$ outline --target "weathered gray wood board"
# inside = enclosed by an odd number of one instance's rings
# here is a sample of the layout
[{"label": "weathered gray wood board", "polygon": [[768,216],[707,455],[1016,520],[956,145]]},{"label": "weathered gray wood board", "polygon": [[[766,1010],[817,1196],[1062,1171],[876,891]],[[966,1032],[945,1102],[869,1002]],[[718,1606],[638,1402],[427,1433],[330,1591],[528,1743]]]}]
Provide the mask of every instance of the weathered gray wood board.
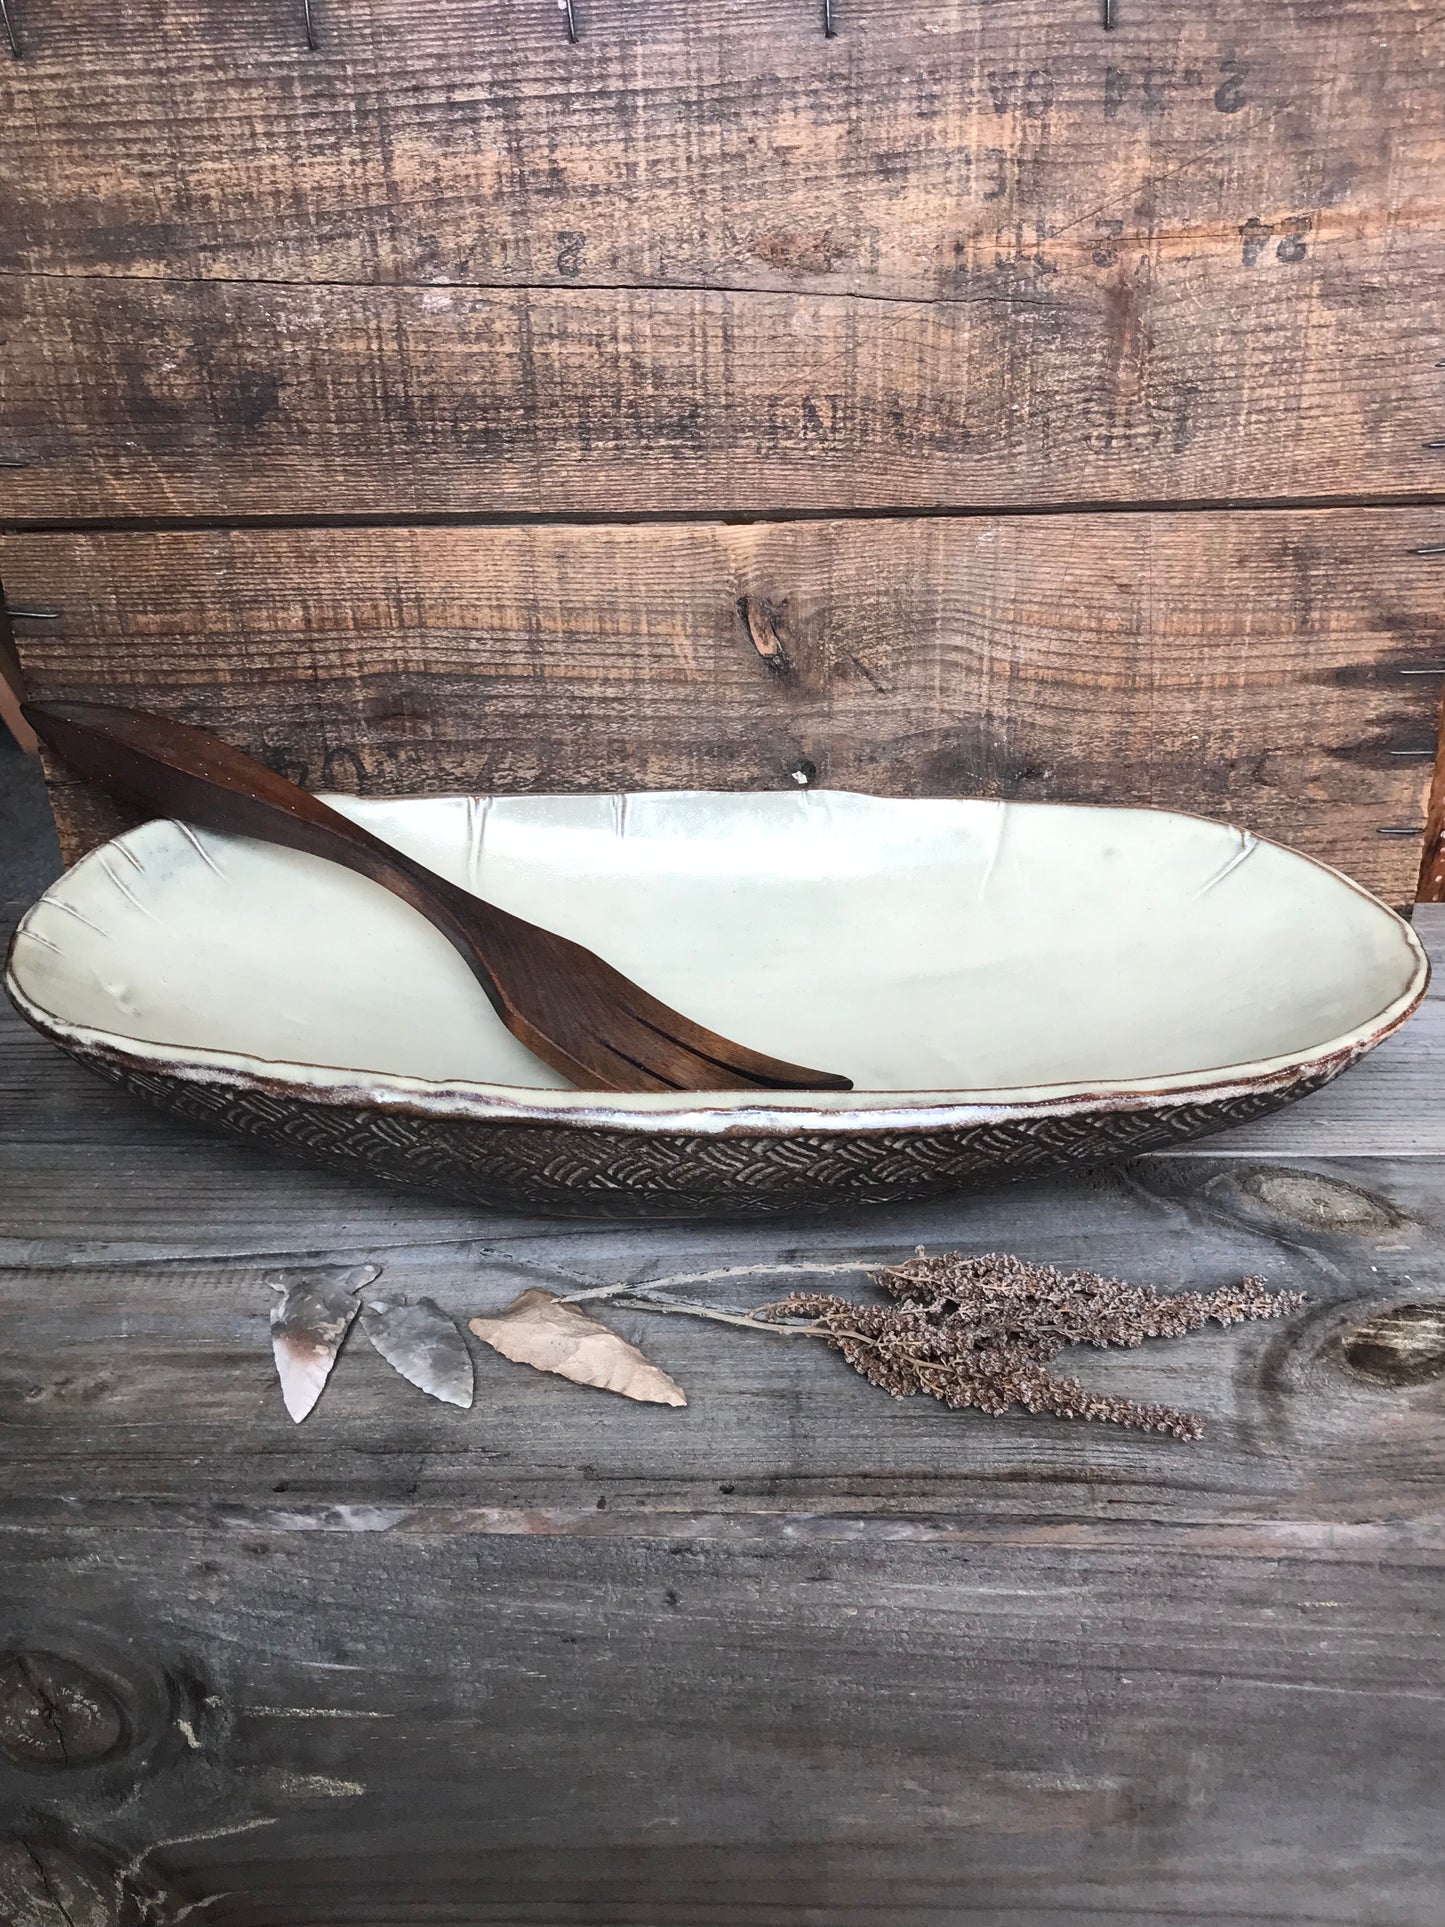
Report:
[{"label": "weathered gray wood board", "polygon": [[[1090,1523],[1112,1544],[1140,1530],[1274,1533],[1284,1520],[1305,1533],[1419,1499],[1445,1470],[1436,1394],[1391,1402],[1338,1369],[1338,1340],[1378,1309],[1445,1291],[1443,1161],[1355,1158],[1278,1165],[1262,1160],[1146,1160],[1120,1174],[785,1230],[768,1241],[725,1226],[615,1233],[472,1217],[449,1236],[390,1238],[365,1212],[322,1261],[376,1262],[398,1296],[430,1295],[458,1318],[497,1310],[532,1283],[560,1293],[631,1277],[709,1278],[687,1292],[738,1309],[798,1286],[860,1292],[867,1263],[897,1262],[916,1248],[1016,1249],[1041,1262],[1101,1269],[1172,1289],[1213,1288],[1254,1272],[1311,1298],[1303,1317],[1080,1362],[1089,1382],[1201,1412],[1210,1428],[1197,1446],[1045,1419],[996,1421],[880,1394],[815,1342],[749,1334],[705,1322],[599,1309],[685,1387],[686,1409],[651,1408],[584,1392],[479,1349],[477,1410],[466,1416],[412,1391],[354,1334],[316,1416],[298,1430],[281,1407],[266,1328],[276,1267],[309,1261],[293,1225],[289,1249],[214,1260],[37,1263],[7,1271],[0,1401],[8,1431],[0,1494],[6,1517],[58,1520],[76,1499],[95,1522],[123,1526],[141,1501],[202,1520],[234,1506],[402,1508],[377,1526],[427,1525],[417,1507],[451,1508],[458,1531],[750,1536],[764,1515],[819,1513],[802,1534],[853,1536],[826,1516],[872,1517],[885,1537],[900,1520],[970,1518],[972,1525]],[[195,1187],[198,1217],[207,1210],[213,1182]]]},{"label": "weathered gray wood board", "polygon": [[[385,1922],[805,1927],[1017,1922],[1028,1927],[1115,1927],[1126,1921],[1350,1923],[1423,1927],[1438,1921],[1439,1554],[1395,1532],[1338,1524],[1320,1535],[1197,1534],[1181,1547],[1115,1548],[1074,1527],[812,1538],[785,1525],[759,1541],[554,1535],[328,1520],[286,1497],[272,1511],[206,1524],[10,1533],[12,1584],[45,1601],[66,1584],[77,1646],[93,1671],[105,1667],[103,1636],[176,1659],[167,1686],[197,1744],[162,1729],[124,1814],[109,1821],[96,1885],[156,1896],[155,1918],[170,1920],[198,1899],[227,1927],[365,1927]],[[93,1787],[59,1796],[77,1818],[113,1814],[122,1770],[74,1770]],[[62,1915],[37,1911],[18,1919],[63,1927]]]},{"label": "weathered gray wood board", "polygon": [[[957,518],[784,524],[23,535],[0,536],[0,571],[11,606],[59,618],[16,621],[17,644],[35,696],[128,702],[213,728],[310,786],[377,793],[789,786],[798,781],[887,793],[1146,803],[1228,818],[1336,864],[1394,902],[1413,897],[1444,671],[1440,581],[1417,551],[1445,538],[1445,512],[1413,509]],[[72,786],[54,793],[66,854],[72,858],[117,820]]]},{"label": "weathered gray wood board", "polygon": [[[0,1519],[3,1639],[25,1667],[0,1674],[0,1803],[20,1843],[0,1850],[0,1891],[21,1927],[204,1913],[229,1927],[417,1921],[703,1927],[1016,1922],[1035,1927],[1177,1918],[1204,1927],[1260,1921],[1435,1927],[1439,1896],[1440,1388],[1445,1367],[1445,1176],[1439,1001],[1346,1080],[1255,1131],[1252,1155],[1228,1137],[1098,1177],[810,1227],[599,1228],[506,1219],[345,1185],[153,1119],[56,1060],[11,1018],[0,1026]],[[481,1355],[472,1414],[429,1404],[353,1339],[315,1416],[298,1430],[283,1417],[266,1346],[271,1267],[372,1256],[394,1287],[464,1313],[499,1304],[519,1285],[710,1273],[693,1291],[746,1305],[823,1266],[894,1259],[918,1241],[1090,1266],[1180,1289],[1258,1272],[1311,1298],[1302,1317],[1082,1362],[1089,1378],[1198,1409],[1209,1423],[1200,1445],[885,1399],[820,1347],[678,1320],[611,1314],[688,1388],[686,1409],[640,1408]],[[1339,1155],[1310,1153],[1331,1103]],[[1420,913],[1438,949],[1445,912]]]}]

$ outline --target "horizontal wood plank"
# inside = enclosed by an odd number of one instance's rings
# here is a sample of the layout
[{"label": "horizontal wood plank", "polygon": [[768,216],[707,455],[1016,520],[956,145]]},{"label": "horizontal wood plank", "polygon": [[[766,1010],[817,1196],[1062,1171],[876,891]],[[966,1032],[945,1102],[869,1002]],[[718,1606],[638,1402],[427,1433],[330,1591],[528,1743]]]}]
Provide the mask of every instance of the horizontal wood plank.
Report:
[{"label": "horizontal wood plank", "polygon": [[[7,521],[480,513],[734,511],[1354,497],[1439,491],[1444,483],[1445,379],[1439,371],[1445,278],[1434,246],[1410,264],[1352,250],[1323,230],[1306,259],[1240,268],[1237,233],[1213,252],[1156,267],[1148,253],[1106,270],[1086,261],[1067,290],[922,303],[798,293],[606,289],[476,290],[0,276],[0,519]],[[1379,290],[1405,287],[1410,297],[1398,310]]]},{"label": "horizontal wood plank", "polygon": [[1441,328],[1439,56],[1408,0],[1294,11],[1162,0],[1106,38],[1086,10],[1053,0],[975,9],[929,0],[870,0],[829,43],[809,9],[738,0],[700,23],[684,0],[623,0],[568,47],[549,8],[495,0],[368,0],[328,15],[309,54],[290,0],[240,10],[205,0],[143,0],[121,12],[90,0],[23,22],[27,58],[1,71],[0,155],[9,188],[0,215],[0,458],[0,513],[9,518],[830,507],[1355,495],[1440,488]]},{"label": "horizontal wood plank", "polygon": [[[920,1541],[885,1527],[837,1544],[782,1531],[771,1544],[483,1535],[420,1519],[387,1527],[384,1507],[318,1531],[284,1493],[261,1515],[145,1522],[111,1533],[77,1522],[43,1535],[16,1523],[0,1540],[14,1620],[139,1708],[136,1745],[109,1765],[63,1773],[0,1769],[15,1810],[46,1800],[54,1831],[34,1848],[50,1869],[90,1852],[91,1892],[145,1900],[156,1919],[196,1906],[234,1926],[603,1927],[665,1921],[669,1927],[1117,1927],[1131,1921],[1354,1927],[1365,1902],[1377,1927],[1434,1927],[1442,1874],[1438,1827],[1440,1559],[1426,1544],[1389,1549],[1372,1527],[1262,1540],[1246,1528],[1188,1545],[1088,1546],[1071,1527]],[[119,1921],[96,1906],[67,1917]]]},{"label": "horizontal wood plank", "polygon": [[[906,795],[968,794],[1161,805],[1227,818],[1334,863],[1394,902],[1413,896],[1441,688],[1442,632],[1437,581],[1415,550],[1442,532],[1438,512],[1407,510],[935,519],[890,522],[15,536],[0,537],[0,572],[11,607],[59,617],[16,621],[19,652],[36,696],[129,702],[216,729],[310,787],[388,794],[822,785]],[[68,857],[115,821],[62,781],[52,793]]]},{"label": "horizontal wood plank", "polygon": [[[1019,1482],[1033,1483],[1027,1516],[1039,1528],[1067,1522],[1101,1545],[1143,1524],[1183,1540],[1196,1528],[1256,1530],[1263,1545],[1281,1529],[1374,1520],[1401,1547],[1408,1529],[1443,1551],[1433,1499],[1445,1470],[1436,1383],[1383,1385],[1347,1368],[1340,1341],[1400,1303],[1445,1304],[1445,1160],[1271,1160],[1263,1151],[1250,1161],[1148,1159],[1097,1177],[746,1235],[732,1226],[611,1230],[472,1218],[463,1236],[385,1240],[376,1214],[362,1209],[340,1249],[237,1258],[0,1269],[0,1422],[6,1427],[0,1505],[6,1518],[123,1525],[137,1503],[305,1512],[344,1531],[346,1506],[386,1507],[398,1528],[431,1507],[453,1511],[458,1532],[598,1536],[768,1536],[782,1516],[809,1513],[818,1537],[848,1537],[847,1518],[968,1519],[1004,1533],[1019,1519]],[[870,1298],[863,1267],[899,1261],[923,1242],[930,1249],[999,1250],[1170,1289],[1209,1289],[1253,1274],[1310,1299],[1299,1318],[1066,1361],[1091,1386],[1200,1413],[1207,1429],[1197,1444],[1017,1413],[1005,1420],[881,1394],[815,1341],[737,1331],[709,1321],[593,1307],[684,1386],[686,1408],[655,1408],[580,1389],[476,1348],[478,1405],[466,1415],[406,1388],[356,1331],[316,1414],[298,1430],[281,1405],[267,1332],[275,1267],[366,1260],[383,1268],[378,1289],[409,1300],[428,1295],[459,1321],[501,1308],[528,1285],[560,1293],[624,1279],[690,1279],[682,1295],[740,1310],[801,1287]],[[203,1242],[208,1185],[194,1184],[192,1217]],[[459,1214],[441,1211],[431,1228],[443,1233]]]},{"label": "horizontal wood plank", "polygon": [[[26,59],[1,73],[0,161],[9,186],[0,231],[0,269],[16,272],[362,283],[664,285],[824,290],[914,299],[1045,294],[1050,281],[1145,252],[1175,260],[1217,250],[1264,269],[1313,254],[1323,225],[1342,224],[1331,243],[1410,249],[1440,199],[1439,46],[1409,0],[1312,0],[1290,9],[1166,0],[1120,11],[1112,36],[1072,0],[966,7],[949,0],[855,0],[827,43],[817,8],[760,0],[722,0],[701,17],[689,0],[608,0],[569,47],[553,7],[496,0],[312,0],[316,49],[307,49],[300,1],[74,0],[63,9],[15,4]],[[1408,302],[1397,272],[1382,301],[1400,311]]]}]

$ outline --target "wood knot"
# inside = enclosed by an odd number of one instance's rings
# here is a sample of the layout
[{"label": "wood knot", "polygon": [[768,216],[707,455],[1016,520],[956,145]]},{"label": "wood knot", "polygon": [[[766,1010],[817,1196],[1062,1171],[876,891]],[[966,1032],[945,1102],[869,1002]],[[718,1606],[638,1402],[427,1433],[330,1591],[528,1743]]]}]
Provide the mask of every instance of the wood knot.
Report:
[{"label": "wood knot", "polygon": [[1241,1179],[1241,1188],[1273,1213],[1324,1231],[1363,1233],[1397,1228],[1406,1220],[1387,1202],[1360,1188],[1306,1171],[1266,1166]]},{"label": "wood knot", "polygon": [[767,601],[746,595],[739,599],[737,606],[756,652],[771,673],[781,678],[794,674],[794,666],[784,646],[781,630],[785,609]]},{"label": "wood knot", "polygon": [[0,1657],[0,1753],[21,1767],[70,1767],[93,1764],[109,1757],[127,1742],[126,1720],[117,1699],[95,1675],[69,1659],[41,1651],[13,1650]]},{"label": "wood knot", "polygon": [[1355,1328],[1337,1341],[1341,1360],[1350,1371],[1372,1383],[1397,1388],[1417,1386],[1445,1376],[1445,1304],[1407,1304],[1389,1310]]}]

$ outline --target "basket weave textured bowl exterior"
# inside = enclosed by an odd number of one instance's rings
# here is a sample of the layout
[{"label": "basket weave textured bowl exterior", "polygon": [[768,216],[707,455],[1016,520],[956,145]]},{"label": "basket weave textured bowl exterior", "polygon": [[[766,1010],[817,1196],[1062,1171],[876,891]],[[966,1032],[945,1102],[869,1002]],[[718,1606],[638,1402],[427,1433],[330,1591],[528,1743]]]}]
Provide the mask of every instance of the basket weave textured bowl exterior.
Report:
[{"label": "basket weave textured bowl exterior", "polygon": [[502,1122],[476,1109],[458,1092],[451,1112],[357,1104],[341,1094],[306,1097],[260,1078],[202,1079],[160,1072],[113,1051],[66,1045],[78,1061],[171,1115],[357,1175],[428,1190],[465,1202],[565,1217],[613,1220],[755,1219],[829,1213],[860,1205],[924,1201],[979,1183],[1033,1177],[1133,1156],[1254,1120],[1321,1087],[1363,1055],[1364,1045],[1307,1071],[1179,1101],[1148,1103],[1111,1098],[1060,1106],[977,1107],[976,1114],[949,1112],[949,1122],[866,1129],[856,1113],[824,1131],[787,1121],[768,1129],[733,1123],[723,1132],[617,1125]]}]

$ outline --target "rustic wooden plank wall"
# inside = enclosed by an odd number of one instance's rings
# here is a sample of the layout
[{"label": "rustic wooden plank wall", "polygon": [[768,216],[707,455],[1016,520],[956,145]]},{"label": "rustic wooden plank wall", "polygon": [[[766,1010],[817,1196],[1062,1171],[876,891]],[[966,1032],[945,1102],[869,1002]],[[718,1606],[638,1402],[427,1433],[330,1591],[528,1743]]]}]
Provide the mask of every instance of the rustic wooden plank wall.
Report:
[{"label": "rustic wooden plank wall", "polygon": [[[0,288],[0,328],[12,344],[1,402],[10,448],[27,466],[5,473],[4,508],[47,519],[349,514],[695,512],[1401,496],[1438,489],[1445,464],[1420,434],[1433,413],[1445,430],[1445,379],[1430,363],[1445,302],[1445,275],[1418,289],[1409,322],[1370,301],[1367,280],[1328,299],[1314,279],[1250,300],[1233,239],[1229,271],[1213,286],[1184,269],[1146,300],[1135,281],[1088,266],[1086,288],[1027,299],[914,301],[852,296],[698,290],[407,288],[11,277]],[[1311,349],[1302,318],[1321,314]]]},{"label": "rustic wooden plank wall", "polygon": [[[1117,276],[1144,237],[1170,262],[1206,255],[1266,282],[1283,266],[1337,271],[1345,239],[1438,274],[1428,218],[1439,196],[1433,24],[1406,0],[1295,0],[1290,6],[1155,0],[1120,8],[1114,36],[1073,0],[1015,0],[1007,7],[919,0],[836,0],[838,37],[824,41],[820,11],[785,0],[616,0],[592,9],[569,52],[554,7],[522,0],[312,0],[318,48],[307,51],[301,1],[75,0],[64,9],[11,0],[26,55],[5,151],[16,160],[0,265],[21,272],[288,282],[810,288],[926,300],[1096,267]],[[1412,292],[1393,271],[1379,301],[1403,315]]]},{"label": "rustic wooden plank wall", "polygon": [[[16,626],[25,668],[51,692],[126,691],[244,727],[322,781],[381,788],[453,781],[776,783],[808,762],[822,779],[905,790],[1115,796],[1229,813],[1335,860],[1396,900],[1412,893],[1440,687],[1440,520],[1403,505],[1445,502],[1439,36],[1406,0],[1266,6],[1138,0],[1108,35],[1084,0],[858,0],[832,40],[811,8],[766,0],[622,0],[585,20],[575,47],[542,0],[317,0],[309,49],[299,0],[236,8],[210,0],[83,0],[61,11],[18,4],[0,128],[0,529],[0,575],[11,607],[64,608],[61,624]],[[84,531],[287,518],[318,522],[542,516],[658,520],[624,566],[599,531],[555,537],[575,576],[561,595],[536,550],[495,535],[375,553],[394,574],[383,619],[359,551],[279,534],[246,565],[308,582],[289,619],[299,631],[265,669],[285,731],[248,712],[236,640],[200,606],[217,595],[216,550],[125,549]],[[677,528],[680,515],[787,519],[793,536],[755,535],[766,604],[791,611],[793,682],[768,686],[739,654],[725,584],[748,540]],[[447,551],[521,569],[507,590],[456,581],[444,619],[416,618],[415,573]],[[1369,505],[1374,522],[1262,524],[1251,560],[1227,503]],[[306,611],[319,598],[358,659],[338,677]],[[1009,535],[974,512],[1049,507],[1075,518]],[[448,691],[448,718],[428,723],[383,692],[424,688]],[[56,807],[72,853],[101,820],[61,792]],[[871,515],[876,533],[808,530],[797,516]],[[456,696],[484,678],[491,729]],[[701,574],[690,596],[671,581],[687,547]],[[153,559],[196,572],[192,605]],[[889,690],[872,691],[863,668],[882,651]],[[34,530],[75,527],[47,550]]]},{"label": "rustic wooden plank wall", "polygon": [[1147,0],[1109,37],[1085,0],[981,8],[958,0],[866,0],[829,43],[812,7],[771,0],[613,5],[568,50],[548,5],[489,0],[358,0],[321,9],[317,52],[306,50],[297,0],[238,9],[203,0],[25,10],[25,68],[0,137],[6,179],[0,420],[15,458],[0,504],[26,516],[728,509],[1352,496],[1439,489],[1445,429],[1437,50],[1408,0],[1268,6]]},{"label": "rustic wooden plank wall", "polygon": [[[1437,603],[1414,550],[1443,522],[1432,510],[1370,510],[813,522],[14,536],[5,547],[6,581],[17,605],[37,612],[19,624],[34,692],[152,705],[217,729],[313,787],[393,793],[632,787],[769,787],[804,781],[897,794],[989,793],[1100,802],[1116,799],[1122,770],[1133,800],[1223,816],[1326,857],[1395,901],[1412,896],[1435,735]],[[70,855],[114,820],[88,793],[66,784],[55,800]]]}]

